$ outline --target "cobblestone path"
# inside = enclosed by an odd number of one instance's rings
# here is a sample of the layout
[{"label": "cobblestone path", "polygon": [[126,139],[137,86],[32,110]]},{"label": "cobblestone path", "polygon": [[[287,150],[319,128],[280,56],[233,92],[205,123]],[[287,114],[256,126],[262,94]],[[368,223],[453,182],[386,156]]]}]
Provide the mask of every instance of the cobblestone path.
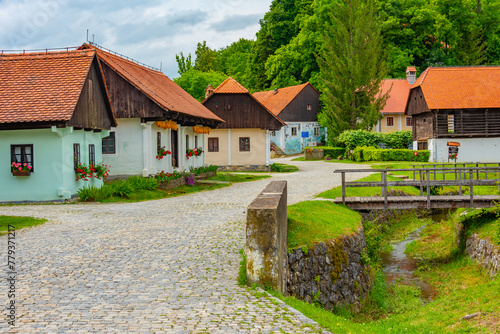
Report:
[{"label": "cobblestone path", "polygon": [[[352,168],[352,165],[317,162],[290,162],[300,167],[300,171],[288,174],[274,174],[273,178],[238,184],[217,190],[161,200],[127,204],[86,204],[0,206],[0,214],[42,217],[50,221],[40,226],[20,231],[16,234],[16,263],[18,274],[16,285],[17,320],[15,328],[7,325],[5,307],[7,303],[6,262],[7,236],[0,237],[1,260],[2,266],[0,292],[1,305],[0,332],[15,333],[260,333],[277,332],[296,333],[321,331],[318,325],[272,298],[260,295],[238,286],[236,279],[239,266],[239,250],[244,247],[244,223],[247,206],[270,180],[288,180],[288,203],[292,204],[312,197],[316,194],[339,184],[339,176],[331,173],[335,168]],[[288,163],[289,159],[278,159]]]}]

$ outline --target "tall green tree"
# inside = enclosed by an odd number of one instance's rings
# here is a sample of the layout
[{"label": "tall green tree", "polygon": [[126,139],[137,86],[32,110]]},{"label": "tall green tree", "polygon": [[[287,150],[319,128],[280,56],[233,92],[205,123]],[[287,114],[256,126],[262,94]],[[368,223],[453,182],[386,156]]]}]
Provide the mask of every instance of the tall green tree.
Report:
[{"label": "tall green tree", "polygon": [[199,71],[209,72],[210,71],[218,71],[217,55],[217,51],[208,47],[206,41],[203,41],[203,43],[198,43],[195,53],[196,56],[194,68]]},{"label": "tall green tree", "polygon": [[174,82],[199,101],[205,100],[205,88],[210,84],[215,88],[223,82],[227,77],[225,74],[218,72],[211,71],[207,72],[199,71],[193,68],[191,68],[185,72],[179,77],[174,79]]},{"label": "tall green tree", "polygon": [[381,117],[380,111],[385,104],[388,94],[382,95],[380,89],[381,80],[387,75],[388,69],[384,54],[382,39],[379,26],[376,20],[374,0],[337,0],[332,6],[330,17],[331,24],[325,25],[323,34],[325,49],[323,53],[317,56],[320,69],[320,77],[323,82],[323,93],[320,97],[324,107],[319,115],[319,121],[328,128],[329,137],[334,138],[345,130],[354,129],[371,129]]},{"label": "tall green tree", "polygon": [[190,69],[193,68],[193,64],[191,59],[191,55],[189,52],[188,56],[184,56],[182,51],[181,51],[179,55],[176,54],[176,61],[178,65],[178,73],[181,75]]}]

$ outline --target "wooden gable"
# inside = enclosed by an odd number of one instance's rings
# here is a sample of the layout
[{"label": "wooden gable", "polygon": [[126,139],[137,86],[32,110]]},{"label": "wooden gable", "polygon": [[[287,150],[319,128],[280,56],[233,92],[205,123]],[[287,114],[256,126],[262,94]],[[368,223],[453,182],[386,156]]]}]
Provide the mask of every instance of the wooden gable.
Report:
[{"label": "wooden gable", "polygon": [[116,118],[153,118],[164,119],[166,113],[164,109],[154,102],[128,81],[126,80],[104,62],[100,62],[103,70],[104,77],[106,81],[107,88],[110,99]]},{"label": "wooden gable", "polygon": [[234,93],[222,94],[214,93],[206,100],[202,104],[219,117],[226,122],[218,125],[217,129],[244,128],[257,128],[267,130],[278,130],[284,125],[248,93]]},{"label": "wooden gable", "polygon": [[408,116],[412,116],[430,111],[428,107],[423,93],[421,87],[416,87],[412,89],[411,88],[405,112]]},{"label": "wooden gable", "polygon": [[[303,88],[300,92],[279,114],[280,119],[286,122],[316,122],[320,104],[319,97],[319,93],[309,84]],[[309,111],[308,106],[311,106]]]},{"label": "wooden gable", "polygon": [[67,125],[77,128],[92,129],[109,129],[116,124],[106,90],[106,88],[97,58],[94,58],[91,65],[84,84],[79,98],[72,116]]}]

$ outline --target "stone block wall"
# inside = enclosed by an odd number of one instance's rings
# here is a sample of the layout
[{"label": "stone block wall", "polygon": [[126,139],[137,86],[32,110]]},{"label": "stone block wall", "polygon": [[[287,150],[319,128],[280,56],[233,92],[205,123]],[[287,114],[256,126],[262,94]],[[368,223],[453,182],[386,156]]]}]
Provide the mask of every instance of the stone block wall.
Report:
[{"label": "stone block wall", "polygon": [[304,151],[304,156],[305,160],[320,160],[324,159],[324,149],[322,148],[306,148]]},{"label": "stone block wall", "polygon": [[325,308],[331,310],[337,307],[348,306],[355,312],[360,310],[362,300],[368,297],[372,284],[369,266],[364,264],[362,258],[362,252],[366,252],[366,244],[363,229],[359,229],[357,233],[326,242],[321,242],[305,252],[300,247],[288,253],[288,264],[287,293],[307,302],[318,302]]},{"label": "stone block wall", "polygon": [[471,258],[475,260],[488,270],[490,276],[495,278],[500,268],[500,251],[499,247],[484,239],[480,239],[477,234],[472,234],[466,241],[465,253]]},{"label": "stone block wall", "polygon": [[279,291],[285,295],[286,291],[287,225],[287,181],[272,181],[266,187],[249,206],[247,210],[246,241],[245,253],[247,258],[246,268],[249,284],[257,283],[258,284],[268,286]]}]

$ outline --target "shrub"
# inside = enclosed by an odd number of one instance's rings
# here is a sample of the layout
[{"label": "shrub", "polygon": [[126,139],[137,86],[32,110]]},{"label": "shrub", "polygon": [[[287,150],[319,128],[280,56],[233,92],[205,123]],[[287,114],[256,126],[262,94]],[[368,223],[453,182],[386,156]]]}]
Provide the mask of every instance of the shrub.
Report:
[{"label": "shrub", "polygon": [[112,196],[127,197],[131,196],[130,195],[134,190],[130,182],[125,181],[121,180],[118,180],[113,182],[106,185],[108,187],[110,187],[109,193],[112,193]]},{"label": "shrub", "polygon": [[357,147],[369,146],[378,147],[379,143],[385,144],[388,147],[396,149],[407,149],[412,143],[412,135],[411,131],[404,131],[386,134],[375,132],[371,132],[363,130],[348,130],[340,134],[336,139],[337,142],[344,146],[349,150],[353,150]]},{"label": "shrub", "polygon": [[[359,161],[407,161],[424,162],[428,162],[430,154],[430,152],[426,150],[418,150],[418,151],[406,149],[380,149],[373,147],[359,147],[354,150],[350,160]],[[415,157],[415,151],[417,154]]]},{"label": "shrub", "polygon": [[138,176],[131,176],[125,181],[130,184],[134,191],[141,190],[152,190],[157,189],[159,185],[159,181],[157,179],[153,178],[149,178]]},{"label": "shrub", "polygon": [[284,172],[284,169],[282,164],[274,163],[270,165],[270,168],[271,172]]},{"label": "shrub", "polygon": [[[332,158],[336,158],[340,156],[343,156],[346,150],[344,147],[340,147],[324,146],[318,146],[315,148],[322,148],[324,151],[324,155],[325,157],[328,156]],[[310,147],[313,148],[315,147]]]},{"label": "shrub", "polygon": [[80,201],[91,202],[97,201],[97,200],[101,198],[101,189],[98,188],[94,186],[87,186],[89,187],[84,187],[80,188],[77,192],[77,196],[79,197]]},{"label": "shrub", "polygon": [[185,177],[186,173],[175,171],[172,172],[174,173],[166,173],[163,171],[162,171],[154,176],[154,178],[160,182],[168,181],[178,179],[182,177]]},{"label": "shrub", "polygon": [[190,173],[197,175],[199,175],[202,173],[206,173],[214,171],[217,171],[218,167],[219,166],[213,165],[208,165],[210,166],[194,168],[190,168]]}]

